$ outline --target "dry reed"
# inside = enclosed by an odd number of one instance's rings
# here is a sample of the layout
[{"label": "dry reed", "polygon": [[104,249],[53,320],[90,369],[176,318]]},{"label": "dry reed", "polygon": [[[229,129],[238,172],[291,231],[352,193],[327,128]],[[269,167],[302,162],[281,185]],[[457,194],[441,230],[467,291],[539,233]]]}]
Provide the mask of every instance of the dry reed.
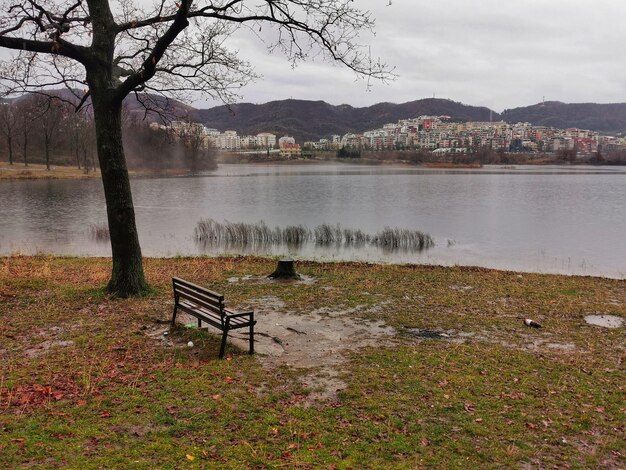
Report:
[{"label": "dry reed", "polygon": [[311,242],[319,246],[327,246],[334,245],[350,247],[359,247],[369,244],[387,250],[421,251],[433,246],[434,242],[431,236],[422,232],[404,229],[386,227],[381,231],[372,236],[358,229],[343,228],[338,224],[334,226],[327,224],[320,224],[312,230],[303,225],[270,228],[262,221],[254,224],[250,223],[235,223],[227,221],[221,223],[209,218],[200,220],[196,226],[194,236],[197,241],[205,244],[247,247],[267,247],[273,245],[286,245],[293,248],[297,248],[307,243]]}]

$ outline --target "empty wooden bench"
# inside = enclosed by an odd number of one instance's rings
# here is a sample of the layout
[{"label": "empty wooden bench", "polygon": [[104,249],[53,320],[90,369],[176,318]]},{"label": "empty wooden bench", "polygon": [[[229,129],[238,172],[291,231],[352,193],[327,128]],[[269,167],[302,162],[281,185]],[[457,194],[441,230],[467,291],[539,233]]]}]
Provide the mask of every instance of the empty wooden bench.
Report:
[{"label": "empty wooden bench", "polygon": [[253,311],[245,312],[236,312],[225,308],[223,295],[199,286],[179,278],[172,278],[175,303],[171,325],[174,326],[177,310],[182,310],[198,319],[198,328],[204,322],[222,331],[222,339],[219,357],[223,359],[227,335],[230,330],[245,328],[249,328],[249,353],[254,354],[254,327],[255,323]]}]

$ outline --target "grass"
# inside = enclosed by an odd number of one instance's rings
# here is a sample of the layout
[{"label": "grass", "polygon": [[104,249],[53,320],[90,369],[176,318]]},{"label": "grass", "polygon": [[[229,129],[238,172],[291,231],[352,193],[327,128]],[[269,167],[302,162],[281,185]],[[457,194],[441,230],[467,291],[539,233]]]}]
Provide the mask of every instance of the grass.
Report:
[{"label": "grass", "polygon": [[[92,168],[87,174],[83,169],[79,169],[75,166],[71,166],[52,164],[50,170],[48,171],[45,164],[30,163],[26,167],[23,162],[17,161],[11,166],[8,162],[0,161],[0,180],[21,180],[44,179],[73,179],[100,178],[100,169],[93,170]],[[128,174],[132,177],[141,177],[160,176],[167,175],[171,176],[184,175],[190,172],[185,169],[169,169],[165,170],[151,169],[131,169]]]},{"label": "grass", "polygon": [[[626,465],[624,443],[625,329],[608,330],[586,325],[582,317],[590,312],[626,316],[626,286],[624,280],[514,273],[474,268],[372,265],[357,263],[299,263],[298,271],[317,280],[314,284],[228,282],[229,277],[263,276],[273,271],[275,260],[255,258],[206,258],[146,259],[146,274],[155,290],[146,299],[110,300],[99,287],[108,279],[110,260],[48,257],[0,257],[0,468],[189,468],[302,467],[306,468],[529,467],[622,468]],[[308,402],[309,389],[297,380],[299,371],[288,368],[263,368],[261,357],[251,357],[229,345],[229,360],[216,360],[220,339],[197,329],[178,328],[171,333],[177,345],[192,340],[196,348],[171,347],[145,333],[171,315],[171,275],[177,275],[225,293],[232,305],[245,305],[255,298],[279,297],[285,304],[284,310],[299,315],[325,308],[331,311],[352,309],[358,320],[381,319],[399,331],[394,345],[366,348],[349,354],[339,373],[348,386],[331,402]],[[412,328],[471,333],[466,341],[418,341],[402,332]],[[540,331],[523,327],[521,318],[533,318],[545,326]],[[547,345],[574,345],[567,350]]]},{"label": "grass", "polygon": [[99,177],[99,171],[86,173],[81,169],[71,166],[51,165],[51,169],[48,171],[45,164],[30,163],[25,167],[23,163],[15,162],[12,166],[7,162],[0,162],[0,180],[19,179],[79,179]]}]

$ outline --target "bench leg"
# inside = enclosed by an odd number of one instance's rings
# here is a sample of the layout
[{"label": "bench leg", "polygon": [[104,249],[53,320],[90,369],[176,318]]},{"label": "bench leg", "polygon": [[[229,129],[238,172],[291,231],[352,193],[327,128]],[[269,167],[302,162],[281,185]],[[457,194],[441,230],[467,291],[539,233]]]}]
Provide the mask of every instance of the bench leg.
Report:
[{"label": "bench leg", "polygon": [[250,325],[249,340],[249,354],[254,354],[254,325]]},{"label": "bench leg", "polygon": [[221,346],[219,356],[219,357],[221,360],[224,356],[225,349],[228,330],[224,330],[222,337]]},{"label": "bench leg", "polygon": [[171,327],[174,328],[175,324],[176,314],[177,310],[177,306],[176,303],[173,312],[173,314],[171,322]]},{"label": "bench leg", "polygon": [[198,328],[201,328],[202,324],[202,321],[199,317],[198,319]]}]

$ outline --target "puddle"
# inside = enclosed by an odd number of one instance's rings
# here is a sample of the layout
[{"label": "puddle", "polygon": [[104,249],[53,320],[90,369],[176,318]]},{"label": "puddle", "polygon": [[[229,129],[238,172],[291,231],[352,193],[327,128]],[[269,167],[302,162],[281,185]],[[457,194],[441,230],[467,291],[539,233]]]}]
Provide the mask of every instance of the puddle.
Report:
[{"label": "puddle", "polygon": [[584,317],[587,324],[613,329],[623,327],[624,322],[623,318],[613,315],[588,315]]},{"label": "puddle", "polygon": [[456,335],[451,331],[445,331],[422,329],[407,329],[403,332],[410,336],[421,339],[436,339],[447,340],[451,339]]}]

